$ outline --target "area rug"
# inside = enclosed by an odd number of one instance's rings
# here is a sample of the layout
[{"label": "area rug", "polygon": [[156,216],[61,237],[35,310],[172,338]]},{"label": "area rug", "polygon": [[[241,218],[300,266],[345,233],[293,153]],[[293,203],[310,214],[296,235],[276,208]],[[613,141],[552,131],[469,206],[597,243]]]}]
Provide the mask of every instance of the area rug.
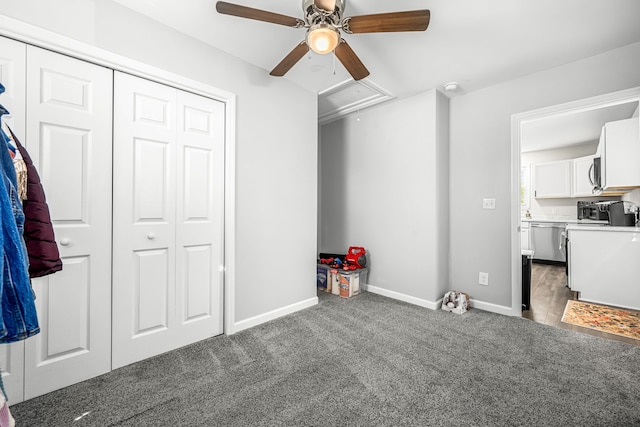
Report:
[{"label": "area rug", "polygon": [[562,322],[622,336],[640,340],[640,312],[626,309],[611,307],[582,301],[568,300],[562,319]]}]

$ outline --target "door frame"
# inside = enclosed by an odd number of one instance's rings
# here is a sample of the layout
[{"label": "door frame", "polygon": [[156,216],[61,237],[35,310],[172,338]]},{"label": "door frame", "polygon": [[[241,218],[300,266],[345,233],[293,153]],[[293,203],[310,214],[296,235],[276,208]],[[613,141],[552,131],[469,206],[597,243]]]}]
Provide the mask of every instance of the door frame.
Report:
[{"label": "door frame", "polygon": [[224,210],[224,265],[220,267],[224,277],[223,284],[223,334],[230,335],[235,332],[235,256],[236,236],[235,232],[236,156],[236,95],[203,83],[105,50],[97,47],[35,26],[0,14],[0,35],[92,63],[139,77],[219,101],[225,103],[225,109]]},{"label": "door frame", "polygon": [[521,277],[522,273],[520,225],[521,219],[520,199],[521,155],[521,143],[522,125],[529,121],[582,112],[630,102],[640,102],[640,87],[636,87],[606,94],[542,108],[512,115],[511,120],[511,245],[511,268],[512,276],[511,280],[512,286],[511,292],[512,298],[511,315],[516,316],[522,316],[522,298]]}]

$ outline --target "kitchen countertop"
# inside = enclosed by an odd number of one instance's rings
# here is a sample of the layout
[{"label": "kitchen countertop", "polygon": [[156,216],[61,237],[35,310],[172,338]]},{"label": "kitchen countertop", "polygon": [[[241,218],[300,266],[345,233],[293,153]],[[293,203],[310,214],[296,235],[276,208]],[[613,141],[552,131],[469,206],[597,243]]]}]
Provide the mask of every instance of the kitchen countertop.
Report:
[{"label": "kitchen countertop", "polygon": [[640,226],[610,226],[606,224],[602,224],[602,226],[598,227],[592,225],[580,224],[567,224],[567,230],[583,230],[594,231],[617,232],[629,232],[640,233]]},{"label": "kitchen countertop", "polygon": [[555,223],[578,224],[584,224],[595,225],[593,224],[602,225],[607,225],[609,221],[603,220],[588,220],[590,219],[581,220],[563,217],[534,217],[532,218],[521,218],[521,222],[530,222],[528,223],[537,222]]},{"label": "kitchen countertop", "polygon": [[631,232],[640,233],[640,223],[635,226],[609,226],[607,220],[591,220],[587,219],[583,220],[574,219],[563,217],[535,217],[531,218],[521,218],[521,222],[532,223],[563,223],[567,224],[567,230],[585,230],[615,232]]}]

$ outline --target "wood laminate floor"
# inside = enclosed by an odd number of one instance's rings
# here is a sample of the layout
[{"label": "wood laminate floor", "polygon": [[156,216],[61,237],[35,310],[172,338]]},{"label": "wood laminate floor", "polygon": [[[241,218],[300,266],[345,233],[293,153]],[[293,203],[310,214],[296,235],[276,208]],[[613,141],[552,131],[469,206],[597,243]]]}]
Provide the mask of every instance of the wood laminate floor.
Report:
[{"label": "wood laminate floor", "polygon": [[533,263],[531,277],[531,300],[530,309],[523,312],[522,316],[533,321],[583,333],[599,336],[605,338],[624,342],[640,346],[640,340],[629,338],[568,324],[561,321],[567,301],[571,299],[577,299],[577,295],[566,286],[567,280],[564,266]]}]

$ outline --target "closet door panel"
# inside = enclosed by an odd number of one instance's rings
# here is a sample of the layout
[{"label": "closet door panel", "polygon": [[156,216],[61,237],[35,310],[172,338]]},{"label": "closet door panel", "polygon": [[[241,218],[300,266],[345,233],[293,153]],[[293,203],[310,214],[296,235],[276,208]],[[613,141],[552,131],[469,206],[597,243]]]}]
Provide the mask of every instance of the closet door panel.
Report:
[{"label": "closet door panel", "polygon": [[[23,139],[25,132],[25,98],[26,44],[9,39],[0,36],[0,81],[5,87],[5,92],[0,95],[0,102],[11,114],[2,116],[2,120],[7,123],[18,137]],[[3,383],[11,404],[23,402],[24,374],[24,341],[0,345],[0,367]]]},{"label": "closet door panel", "polygon": [[2,379],[8,399],[10,405],[24,401],[24,342],[21,341],[9,344],[3,344],[0,348],[0,367],[2,371]]},{"label": "closet door panel", "polygon": [[89,162],[89,152],[93,137],[88,129],[77,129],[45,123],[40,124],[40,143],[41,157],[46,160],[40,162],[39,174],[42,180],[47,183],[47,191],[48,203],[51,213],[57,215],[51,219],[59,222],[64,221],[68,226],[71,221],[78,225],[89,223],[89,198],[87,193],[90,183],[88,182],[91,169]]},{"label": "closet door panel", "polygon": [[[90,320],[88,312],[90,291],[88,287],[90,274],[89,269],[90,261],[88,257],[66,257],[63,272],[51,276],[46,282],[38,281],[38,296],[36,300],[37,308],[41,322],[48,326],[48,332],[45,339],[36,341],[37,352],[35,356],[37,367],[53,363],[63,358],[73,357],[89,351],[89,330]],[[58,307],[68,307],[69,311],[62,312]]]},{"label": "closet door panel", "polygon": [[168,268],[169,253],[165,248],[156,250],[134,251],[134,303],[138,310],[133,310],[134,317],[134,329],[132,337],[136,339],[146,334],[163,331],[169,329],[169,302],[171,298]]},{"label": "closet door panel", "polygon": [[178,300],[177,307],[181,324],[178,340],[183,345],[223,333],[222,311],[223,303],[223,267],[224,158],[224,105],[214,100],[185,92],[178,91],[178,193],[176,237],[177,241],[177,276]]},{"label": "closet door panel", "polygon": [[0,82],[5,87],[5,91],[0,97],[0,103],[11,113],[2,117],[3,119],[19,137],[24,135],[25,130],[26,102],[25,98],[26,44],[0,36]]},{"label": "closet door panel", "polygon": [[212,287],[210,286],[213,281],[212,254],[211,245],[200,245],[183,248],[184,275],[182,279],[183,287],[183,306],[181,310],[182,315],[181,320],[183,324],[204,320],[212,317],[212,314],[217,312],[212,305]]},{"label": "closet door panel", "polygon": [[45,190],[63,265],[63,271],[33,281],[42,333],[25,341],[25,398],[31,398],[110,371],[111,337],[111,179],[112,173],[111,128],[113,76],[111,70],[34,47],[27,48],[27,94],[28,118],[25,144],[38,170]]},{"label": "closet door panel", "polygon": [[175,348],[172,329],[175,323],[175,194],[175,178],[176,134],[175,130],[176,90],[147,80],[116,72],[115,76],[114,143],[114,205],[113,324],[113,369]]}]

